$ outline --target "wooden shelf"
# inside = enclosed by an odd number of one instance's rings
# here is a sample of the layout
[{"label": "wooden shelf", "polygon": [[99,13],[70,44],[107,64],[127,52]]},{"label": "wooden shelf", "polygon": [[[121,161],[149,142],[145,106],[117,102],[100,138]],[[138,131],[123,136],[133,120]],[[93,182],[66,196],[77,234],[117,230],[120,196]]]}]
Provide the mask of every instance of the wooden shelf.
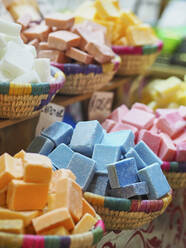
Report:
[{"label": "wooden shelf", "polygon": [[[62,95],[60,96],[58,95],[54,98],[53,103],[55,103],[64,107],[68,107],[67,106],[77,102],[83,101],[89,99],[92,95],[92,93],[88,93],[90,94],[86,94],[74,96],[71,95],[67,96]],[[116,77],[115,79],[106,86],[99,90],[100,91],[110,91],[116,89],[120,87],[126,83],[130,80],[134,80],[133,79],[132,77]],[[32,119],[34,117],[27,117],[29,118],[25,118],[16,120],[0,120],[0,129],[17,124],[26,120]]]}]

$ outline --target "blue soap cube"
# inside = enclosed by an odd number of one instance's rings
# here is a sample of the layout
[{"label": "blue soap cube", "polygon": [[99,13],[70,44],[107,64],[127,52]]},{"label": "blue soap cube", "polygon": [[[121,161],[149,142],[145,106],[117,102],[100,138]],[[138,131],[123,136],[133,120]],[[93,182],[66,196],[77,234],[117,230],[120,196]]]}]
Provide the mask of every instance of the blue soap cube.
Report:
[{"label": "blue soap cube", "polygon": [[108,173],[106,172],[96,172],[94,176],[92,181],[87,190],[88,192],[92,192],[92,193],[100,195],[105,196],[107,195],[108,187]]},{"label": "blue soap cube", "polygon": [[61,144],[54,149],[48,156],[51,160],[54,167],[58,169],[64,168],[68,168],[67,167],[74,153],[68,146],[62,143],[63,144]]},{"label": "blue soap cube", "polygon": [[129,158],[117,162],[111,165],[107,165],[108,175],[111,188],[117,188],[124,187],[124,186],[138,182],[137,169],[136,163],[134,158]]},{"label": "blue soap cube", "polygon": [[36,136],[38,137],[35,137],[29,146],[28,145],[27,152],[34,153],[38,153],[44,155],[48,155],[55,147],[54,141],[53,143],[50,139],[49,139],[45,137],[41,136]]},{"label": "blue soap cube", "polygon": [[139,196],[146,195],[149,193],[149,190],[146,182],[139,182],[137,183],[131,184],[124,187],[112,189],[110,189],[110,195],[114,197],[126,198],[130,198],[135,196]]},{"label": "blue soap cube", "polygon": [[134,135],[132,131],[130,130],[123,130],[121,131],[113,132],[105,134],[103,139],[101,143],[101,144],[105,145],[118,146],[121,148],[121,152],[125,154],[131,147],[134,147]]},{"label": "blue soap cube", "polygon": [[54,142],[56,146],[57,146],[62,143],[66,144],[67,145],[69,144],[72,136],[73,130],[72,126],[66,123],[62,122],[55,122],[50,126],[42,131],[41,134],[43,136],[48,138]]},{"label": "blue soap cube", "polygon": [[167,194],[170,190],[171,189],[168,183],[166,178],[163,173],[158,163],[154,163],[154,164],[148,166],[138,171],[138,176],[140,180],[140,181],[144,181],[147,183],[149,190],[148,198],[151,199],[158,199],[162,197]]},{"label": "blue soap cube", "polygon": [[120,147],[107,145],[97,144],[96,144],[94,148],[93,154],[92,158],[96,161],[96,170],[99,171],[106,171],[107,173],[106,165],[109,164],[116,162],[121,159],[121,151]]},{"label": "blue soap cube", "polygon": [[72,158],[67,167],[67,169],[69,169],[75,174],[76,178],[76,182],[82,187],[83,191],[86,191],[92,180],[95,173],[95,162],[94,160],[87,157],[78,153],[74,153],[74,154],[72,157]]},{"label": "blue soap cube", "polygon": [[101,142],[104,135],[104,130],[100,124],[97,120],[93,120],[95,121],[90,121],[78,122],[74,130],[70,144],[71,149],[84,155],[87,156],[91,157],[93,152],[94,146],[96,144],[102,143]]},{"label": "blue soap cube", "polygon": [[147,166],[147,165],[141,158],[135,150],[134,148],[130,148],[129,150],[125,155],[126,158],[133,158],[135,159],[138,170],[139,170]]},{"label": "blue soap cube", "polygon": [[140,141],[134,148],[135,150],[141,158],[147,165],[147,166],[157,162],[160,166],[163,163],[161,159],[142,141]]}]

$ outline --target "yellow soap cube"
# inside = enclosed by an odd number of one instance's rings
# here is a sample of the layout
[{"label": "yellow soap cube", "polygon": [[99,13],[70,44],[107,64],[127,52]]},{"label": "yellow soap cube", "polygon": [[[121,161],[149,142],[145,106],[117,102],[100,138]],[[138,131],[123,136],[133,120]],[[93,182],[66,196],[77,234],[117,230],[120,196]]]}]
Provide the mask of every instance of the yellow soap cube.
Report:
[{"label": "yellow soap cube", "polygon": [[65,227],[61,226],[58,226],[60,227],[53,228],[50,230],[41,232],[40,235],[53,235],[62,236],[69,235],[69,233]]},{"label": "yellow soap cube", "polygon": [[86,213],[76,225],[73,231],[73,234],[79,234],[87,232],[96,224],[96,218],[95,218],[91,215],[87,213]]},{"label": "yellow soap cube", "polygon": [[120,11],[120,22],[122,22],[124,28],[126,28],[130,26],[137,25],[141,24],[142,23],[138,17],[130,11],[122,11],[124,10]]},{"label": "yellow soap cube", "polygon": [[126,46],[128,45],[126,37],[123,37],[119,39],[114,42],[113,44],[117,45]]},{"label": "yellow soap cube", "polygon": [[76,9],[75,14],[75,23],[79,23],[87,19],[89,20],[93,20],[94,19],[97,12],[96,13],[96,8],[94,7],[94,3],[91,1],[86,1]]},{"label": "yellow soap cube", "polygon": [[111,20],[117,20],[115,19],[119,18],[120,13],[118,9],[115,6],[112,1],[113,0],[96,0],[94,3],[95,9],[96,7],[98,14],[99,12],[99,15],[106,19]]},{"label": "yellow soap cube", "polygon": [[14,219],[16,220],[0,220],[0,232],[12,233],[19,234],[23,234],[24,232],[24,228],[23,221],[19,219]]}]

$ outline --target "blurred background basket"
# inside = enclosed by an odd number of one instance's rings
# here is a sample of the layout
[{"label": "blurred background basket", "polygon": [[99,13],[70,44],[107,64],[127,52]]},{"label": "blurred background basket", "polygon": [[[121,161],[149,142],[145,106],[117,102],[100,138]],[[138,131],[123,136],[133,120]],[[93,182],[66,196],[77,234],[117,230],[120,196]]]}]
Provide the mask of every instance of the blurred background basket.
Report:
[{"label": "blurred background basket", "polygon": [[134,200],[117,198],[109,197],[105,197],[91,193],[87,192],[83,195],[89,203],[94,207],[96,211],[102,218],[105,224],[106,230],[115,230],[134,229],[144,225],[145,224],[149,223],[154,219],[160,215],[163,214],[169,204],[172,200],[172,192],[168,193],[167,195],[162,198],[158,200]]},{"label": "blurred background basket", "polygon": [[46,105],[52,100],[55,95],[62,87],[65,81],[65,77],[63,73],[58,69],[54,67],[51,67],[51,74],[55,79],[55,81],[51,83],[46,82],[40,83],[34,83],[16,84],[9,82],[0,83],[0,118],[5,118],[14,119],[26,117],[30,117],[34,116]]},{"label": "blurred background basket", "polygon": [[104,229],[104,224],[102,220],[98,217],[98,221],[95,226],[95,228],[91,231],[81,234],[72,235],[66,236],[55,236],[49,235],[45,236],[35,235],[20,235],[4,233],[0,232],[0,248],[11,248],[9,247],[16,248],[47,248],[51,247],[60,248],[64,247],[65,248],[80,248],[95,247],[96,244],[100,241],[103,236],[105,230]]},{"label": "blurred background basket", "polygon": [[173,190],[174,189],[186,188],[186,162],[163,162],[163,165],[161,167],[169,183]]},{"label": "blurred background basket", "polygon": [[92,64],[88,65],[78,64],[61,64],[53,62],[51,64],[56,67],[63,71],[66,77],[66,82],[64,86],[60,91],[61,94],[74,95],[89,93],[93,92],[103,87],[109,83],[118,69],[121,61],[118,55],[114,58],[111,63],[109,63],[101,65]]},{"label": "blurred background basket", "polygon": [[113,45],[112,48],[115,53],[121,57],[121,65],[117,73],[119,75],[135,75],[144,74],[148,69],[154,62],[161,51],[163,47],[163,44],[160,40],[157,44],[140,46],[134,47],[129,47]]}]

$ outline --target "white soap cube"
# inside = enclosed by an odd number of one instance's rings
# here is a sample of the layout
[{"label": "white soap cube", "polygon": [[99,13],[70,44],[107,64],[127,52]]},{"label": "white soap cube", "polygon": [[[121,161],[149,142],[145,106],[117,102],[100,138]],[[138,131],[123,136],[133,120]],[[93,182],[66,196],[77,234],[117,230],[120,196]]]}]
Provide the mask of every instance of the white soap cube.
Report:
[{"label": "white soap cube", "polygon": [[41,81],[39,77],[39,76],[35,70],[31,70],[33,71],[29,71],[16,78],[11,81],[14,83],[20,84],[27,83],[40,83]]},{"label": "white soap cube", "polygon": [[46,58],[38,58],[40,59],[35,59],[34,68],[38,74],[42,82],[49,82],[50,78],[50,60]]},{"label": "white soap cube", "polygon": [[20,35],[21,27],[22,29],[21,25],[11,22],[4,21],[3,19],[0,19],[0,33],[2,33],[6,34],[10,36],[14,36],[19,37]]},{"label": "white soap cube", "polygon": [[11,79],[6,75],[5,74],[4,72],[0,70],[0,80],[1,84],[3,82],[10,82]]},{"label": "white soap cube", "polygon": [[27,49],[30,53],[31,52],[34,58],[38,57],[37,56],[37,52],[35,47],[34,46],[25,44],[24,46],[26,50]]},{"label": "white soap cube", "polygon": [[17,44],[13,42],[8,42],[6,52],[2,60],[1,69],[9,75],[10,77],[15,78],[25,73],[25,71],[27,71],[32,70],[34,63],[34,57],[32,53],[27,49],[23,46],[19,44]]}]

